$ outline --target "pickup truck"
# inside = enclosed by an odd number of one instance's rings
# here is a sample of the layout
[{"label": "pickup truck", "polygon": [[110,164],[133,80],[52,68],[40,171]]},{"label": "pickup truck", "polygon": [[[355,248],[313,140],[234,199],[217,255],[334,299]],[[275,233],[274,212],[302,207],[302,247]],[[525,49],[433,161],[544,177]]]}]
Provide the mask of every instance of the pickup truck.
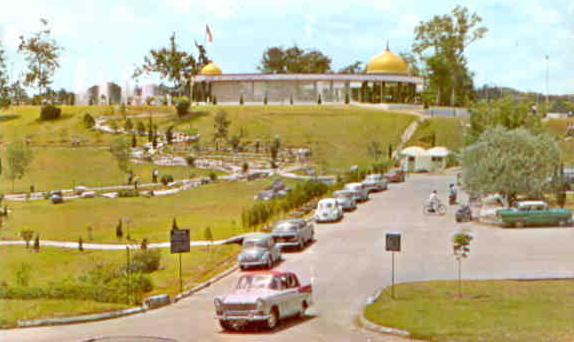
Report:
[{"label": "pickup truck", "polygon": [[278,325],[280,320],[291,317],[304,317],[308,308],[312,303],[312,284],[301,284],[297,276],[291,272],[284,272],[270,271],[268,272],[252,272],[245,274],[240,277],[234,290],[230,294],[216,297],[214,301],[216,316],[223,330],[238,330],[250,324],[262,324],[268,329],[272,330]]},{"label": "pickup truck", "polygon": [[512,227],[539,226],[564,226],[572,224],[572,211],[567,209],[551,208],[543,201],[524,201],[522,202],[518,202],[515,208],[503,209],[499,209],[497,212],[497,216],[500,222],[503,226]]}]

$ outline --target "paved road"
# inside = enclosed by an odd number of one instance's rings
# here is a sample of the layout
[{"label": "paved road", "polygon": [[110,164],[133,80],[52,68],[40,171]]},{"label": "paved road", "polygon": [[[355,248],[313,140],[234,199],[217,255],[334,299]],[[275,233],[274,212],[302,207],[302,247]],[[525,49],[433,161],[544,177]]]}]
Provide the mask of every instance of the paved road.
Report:
[{"label": "paved road", "polygon": [[303,253],[286,254],[286,261],[279,267],[294,270],[305,279],[313,278],[316,304],[310,317],[303,321],[292,321],[273,333],[223,333],[213,318],[213,296],[227,292],[239,277],[236,273],[198,294],[171,306],[143,314],[107,321],[76,325],[4,331],[0,332],[0,341],[76,341],[94,337],[135,335],[163,337],[183,341],[392,341],[398,338],[366,332],[356,326],[355,321],[365,298],[390,282],[390,255],[384,252],[384,232],[400,230],[403,234],[403,250],[397,258],[397,278],[399,282],[436,279],[451,279],[456,277],[456,264],[451,253],[449,239],[453,232],[462,227],[471,228],[475,236],[470,258],[463,263],[463,277],[475,279],[561,277],[574,277],[574,228],[508,230],[471,224],[458,225],[454,223],[452,206],[445,217],[424,217],[420,208],[424,198],[435,188],[444,194],[453,176],[417,176],[412,177],[405,183],[392,186],[389,191],[379,194],[352,214],[347,215],[342,223],[318,226],[316,230],[317,241]]}]

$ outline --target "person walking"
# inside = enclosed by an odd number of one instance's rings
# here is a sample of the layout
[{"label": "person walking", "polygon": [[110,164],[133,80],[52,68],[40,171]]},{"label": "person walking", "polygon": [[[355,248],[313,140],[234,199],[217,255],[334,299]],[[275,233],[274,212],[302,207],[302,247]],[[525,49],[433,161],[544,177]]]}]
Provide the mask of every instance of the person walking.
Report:
[{"label": "person walking", "polygon": [[153,183],[157,183],[158,182],[159,172],[157,169],[154,169],[152,172],[152,181]]}]

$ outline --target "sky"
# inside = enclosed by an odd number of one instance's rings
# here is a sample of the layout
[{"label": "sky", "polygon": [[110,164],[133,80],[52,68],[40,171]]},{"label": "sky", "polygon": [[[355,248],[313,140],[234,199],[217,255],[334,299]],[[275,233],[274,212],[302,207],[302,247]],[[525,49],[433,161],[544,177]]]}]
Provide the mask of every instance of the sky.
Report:
[{"label": "sky", "polygon": [[[545,79],[547,65],[549,74],[549,92],[553,94],[574,94],[574,0],[473,0],[469,1],[361,0],[345,1],[333,0],[83,0],[0,0],[0,37],[8,58],[9,73],[15,78],[21,77],[26,64],[17,51],[20,35],[28,36],[40,28],[40,17],[49,20],[53,36],[63,49],[60,62],[61,68],[55,73],[53,89],[65,88],[79,93],[92,85],[112,81],[122,85],[133,86],[132,72],[150,49],[167,46],[171,33],[175,32],[180,47],[195,52],[194,40],[204,43],[206,23],[210,26],[214,41],[207,46],[209,57],[227,73],[254,73],[264,50],[271,46],[293,46],[317,49],[330,56],[335,70],[357,61],[367,62],[370,58],[383,51],[388,39],[390,49],[396,53],[410,51],[414,35],[413,30],[418,23],[449,12],[457,5],[465,6],[480,15],[489,31],[485,38],[470,45],[466,52],[476,85],[507,86],[526,91],[546,92]],[[153,82],[154,78],[141,78],[139,85]]]}]

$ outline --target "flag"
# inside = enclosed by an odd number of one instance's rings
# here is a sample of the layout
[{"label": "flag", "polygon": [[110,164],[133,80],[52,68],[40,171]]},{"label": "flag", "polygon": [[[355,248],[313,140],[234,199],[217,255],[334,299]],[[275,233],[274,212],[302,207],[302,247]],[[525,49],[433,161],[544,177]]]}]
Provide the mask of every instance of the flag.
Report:
[{"label": "flag", "polygon": [[206,23],[206,32],[207,42],[212,43],[213,37],[210,29],[208,25]]}]

